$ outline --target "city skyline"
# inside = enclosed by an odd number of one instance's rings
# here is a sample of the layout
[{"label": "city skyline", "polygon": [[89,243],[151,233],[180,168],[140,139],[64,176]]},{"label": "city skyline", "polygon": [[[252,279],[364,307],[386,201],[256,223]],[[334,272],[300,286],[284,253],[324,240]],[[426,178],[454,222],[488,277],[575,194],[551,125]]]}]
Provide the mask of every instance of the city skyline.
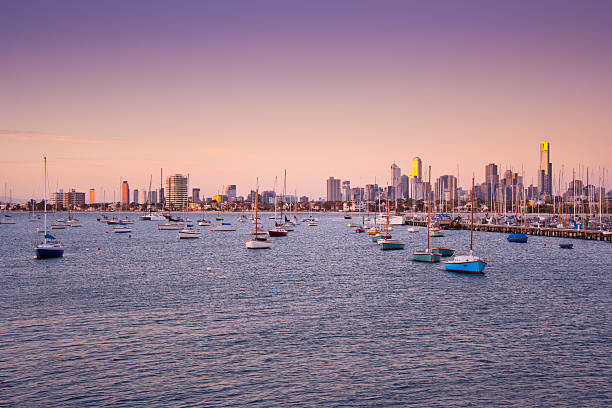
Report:
[{"label": "city skyline", "polygon": [[525,184],[538,185],[541,167],[537,147],[543,141],[551,143],[552,178],[565,166],[565,185],[570,181],[571,169],[588,164],[597,179],[599,168],[612,168],[612,147],[608,137],[612,124],[612,85],[607,77],[612,69],[612,4],[603,1],[490,4],[474,1],[457,4],[421,4],[341,1],[286,5],[266,1],[255,4],[175,2],[88,3],[60,1],[47,4],[22,2],[5,5],[0,20],[0,42],[5,62],[0,72],[0,144],[0,183],[7,183],[15,200],[42,196],[42,154],[48,154],[50,190],[96,190],[96,199],[119,200],[121,180],[128,180],[132,189],[147,190],[151,173],[154,189],[159,187],[159,168],[165,175],[190,174],[190,186],[200,188],[203,195],[223,194],[225,184],[236,184],[239,196],[246,196],[259,178],[262,189],[272,189],[274,178],[287,169],[287,190],[312,197],[325,197],[325,180],[331,175],[359,187],[390,184],[389,165],[394,162],[410,177],[413,157],[421,157],[424,166],[432,165],[432,181],[443,175],[459,175],[458,186],[468,186],[473,173],[482,182],[486,164],[497,163],[500,175],[508,168],[525,174]]}]

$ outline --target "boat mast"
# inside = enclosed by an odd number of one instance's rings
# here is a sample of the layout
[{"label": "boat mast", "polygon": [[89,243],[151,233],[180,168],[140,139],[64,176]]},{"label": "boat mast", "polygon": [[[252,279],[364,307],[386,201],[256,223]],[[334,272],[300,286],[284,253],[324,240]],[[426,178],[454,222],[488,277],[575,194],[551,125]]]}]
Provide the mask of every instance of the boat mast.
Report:
[{"label": "boat mast", "polygon": [[255,203],[255,238],[257,241],[258,235],[258,177],[257,180],[256,190]]},{"label": "boat mast", "polygon": [[47,173],[46,156],[42,156],[44,157],[44,196],[43,200],[44,210],[44,243],[47,243],[47,213],[46,208],[47,186]]},{"label": "boat mast", "polygon": [[429,254],[430,250],[430,209],[431,193],[430,195],[431,187],[431,167],[429,164],[428,171],[429,175],[428,176],[428,180],[427,197],[428,207],[427,228],[427,251]]},{"label": "boat mast", "polygon": [[471,214],[470,235],[470,255],[472,255],[473,243],[473,233],[474,213],[474,174],[472,180],[472,181],[471,208]]}]

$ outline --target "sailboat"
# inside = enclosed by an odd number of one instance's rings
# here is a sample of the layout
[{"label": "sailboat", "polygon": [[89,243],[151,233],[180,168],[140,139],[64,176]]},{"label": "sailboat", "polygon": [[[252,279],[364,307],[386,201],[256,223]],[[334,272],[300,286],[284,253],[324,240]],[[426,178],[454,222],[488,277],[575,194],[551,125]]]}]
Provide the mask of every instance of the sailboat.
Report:
[{"label": "sailboat", "polygon": [[275,225],[272,229],[268,230],[268,234],[272,237],[278,237],[287,236],[287,230],[278,226],[279,225],[277,215],[277,206],[276,183],[276,179],[275,177],[274,192],[274,215]]},{"label": "sailboat", "polygon": [[31,203],[32,211],[30,216],[28,220],[30,222],[37,222],[40,220],[40,216],[34,213],[35,205],[35,200],[32,199],[30,202]]},{"label": "sailboat", "polygon": [[[435,253],[430,250],[430,235],[428,232],[427,237],[427,251],[417,251],[413,252],[413,261],[434,263],[440,261],[440,253]],[[431,166],[429,166],[429,180],[427,192],[428,211],[427,224],[427,230],[430,231],[431,217],[431,208],[430,210],[431,202],[431,196],[430,192],[431,184]]]},{"label": "sailboat", "polygon": [[393,240],[388,233],[389,225],[389,207],[388,190],[387,188],[386,201],[387,218],[386,231],[385,235],[382,239],[378,240],[379,245],[381,245],[381,250],[400,250],[404,249],[405,245],[404,241]]},{"label": "sailboat", "polygon": [[[524,211],[526,205],[524,204],[522,209],[520,210],[524,213],[523,214],[520,226],[520,232],[516,233],[509,234],[508,238],[507,236],[507,241],[513,243],[525,243],[529,240],[527,236],[523,231],[526,215],[523,211]],[[518,207],[520,202],[520,198],[517,197],[517,217],[518,215]],[[522,191],[524,195],[524,190],[522,190]]]},{"label": "sailboat", "polygon": [[[35,249],[36,257],[40,259],[47,258],[53,258],[62,257],[64,252],[64,247],[62,243],[57,240],[49,233],[46,231],[42,242],[37,243],[34,248]],[[44,230],[47,231],[47,216],[46,212],[47,194],[46,188],[47,184],[47,175],[46,156],[44,156],[44,197],[43,201],[44,211]]]},{"label": "sailboat", "polygon": [[[178,233],[178,239],[196,239],[200,238],[200,230],[192,227],[192,224],[188,223],[190,222],[187,218],[187,210],[189,206],[188,198],[183,215],[185,220],[184,224],[184,228],[180,229]],[[189,183],[189,179],[188,177],[187,183]]]},{"label": "sailboat", "polygon": [[253,238],[247,238],[245,245],[247,249],[267,249],[272,247],[272,242],[268,240],[265,235],[261,235],[258,229],[258,184],[256,188],[255,201],[255,229]]},{"label": "sailboat", "polygon": [[474,177],[472,183],[472,198],[470,232],[470,251],[468,255],[458,255],[451,261],[444,261],[444,267],[446,271],[474,274],[482,274],[488,262],[484,259],[473,255],[473,234],[474,212]]}]

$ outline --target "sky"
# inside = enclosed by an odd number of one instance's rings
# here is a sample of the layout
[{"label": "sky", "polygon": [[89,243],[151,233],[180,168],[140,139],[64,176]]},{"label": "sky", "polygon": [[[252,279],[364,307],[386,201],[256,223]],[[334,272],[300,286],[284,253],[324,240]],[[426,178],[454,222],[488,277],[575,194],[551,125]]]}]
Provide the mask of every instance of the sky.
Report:
[{"label": "sky", "polygon": [[44,153],[48,157],[49,187],[86,191],[92,187],[109,201],[123,179],[133,188],[147,189],[152,174],[153,188],[159,187],[161,173],[189,173],[190,187],[199,187],[207,198],[236,183],[239,195],[246,195],[259,178],[259,189],[273,189],[274,178],[287,170],[287,189],[300,195],[325,197],[325,180],[330,176],[351,181],[353,186],[390,183],[390,164],[396,162],[407,175],[413,156],[432,166],[432,177],[459,173],[459,186],[469,187],[473,173],[478,183],[484,181],[484,166],[490,162],[524,173],[526,184],[536,184],[540,142],[549,141],[555,179],[563,166],[564,182],[570,181],[572,168],[589,167],[591,174],[612,168],[612,2],[608,1],[307,1],[103,1],[4,1],[0,6],[0,182],[17,198],[42,197]]}]

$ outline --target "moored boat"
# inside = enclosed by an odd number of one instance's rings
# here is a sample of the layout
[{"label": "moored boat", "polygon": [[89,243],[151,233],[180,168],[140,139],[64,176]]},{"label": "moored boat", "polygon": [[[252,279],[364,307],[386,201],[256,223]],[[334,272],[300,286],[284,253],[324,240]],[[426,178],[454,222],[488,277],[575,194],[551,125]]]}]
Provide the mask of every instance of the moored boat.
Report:
[{"label": "moored boat", "polygon": [[513,243],[525,243],[529,240],[528,239],[527,235],[523,233],[512,233],[507,237],[507,241]]},{"label": "moored boat", "polygon": [[378,242],[381,247],[382,250],[403,250],[405,246],[405,242],[389,239],[383,239]]},{"label": "moored boat", "polygon": [[482,274],[488,262],[483,258],[477,257],[471,253],[468,255],[457,255],[453,260],[444,262],[444,267],[446,271],[455,272],[474,274]]},{"label": "moored boat", "polygon": [[444,262],[444,267],[446,271],[463,273],[474,274],[482,274],[488,262],[483,258],[473,255],[473,235],[474,213],[474,177],[472,180],[472,190],[471,194],[472,202],[471,209],[470,232],[470,251],[468,255],[456,255],[453,260]]},{"label": "moored boat", "polygon": [[230,231],[236,231],[236,228],[230,223],[228,223],[222,222],[221,225],[215,227],[210,231],[221,231],[225,232]]},{"label": "moored boat", "polygon": [[427,262],[431,263],[440,262],[440,254],[429,251],[416,251],[414,252],[413,253],[413,261],[422,262]]},{"label": "moored boat", "polygon": [[563,243],[559,245],[560,248],[565,249],[571,249],[573,248],[573,244],[571,243]]},{"label": "moored boat", "polygon": [[46,188],[47,184],[47,179],[46,156],[44,156],[44,196],[43,200],[44,214],[44,228],[45,234],[42,242],[37,243],[34,248],[37,259],[42,259],[63,257],[64,247],[62,243],[55,239],[55,237],[48,233],[46,212],[47,200],[46,201],[47,192]]},{"label": "moored boat", "polygon": [[4,214],[4,215],[0,221],[0,224],[16,224],[16,223],[12,216],[8,214]]},{"label": "moored boat", "polygon": [[432,252],[438,253],[442,256],[440,257],[449,257],[454,255],[455,254],[455,250],[450,248],[446,248],[439,247],[435,248],[432,248]]},{"label": "moored boat", "polygon": [[181,239],[196,239],[200,238],[200,231],[199,229],[189,228],[185,228],[178,231],[178,238]]},{"label": "moored boat", "polygon": [[272,247],[272,242],[268,240],[266,235],[259,232],[258,225],[258,221],[259,219],[257,215],[258,213],[258,182],[257,182],[255,198],[255,215],[254,219],[255,223],[254,238],[247,238],[245,245],[247,249],[268,249]]},{"label": "moored boat", "polygon": [[132,230],[129,226],[125,225],[118,225],[113,228],[113,232],[116,233],[131,233],[132,231]]},{"label": "moored boat", "polygon": [[279,227],[275,227],[269,230],[268,231],[268,235],[269,233],[270,237],[278,237],[287,236],[287,231],[284,229]]},{"label": "moored boat", "polygon": [[[422,262],[434,263],[440,261],[440,254],[432,252],[430,249],[430,233],[427,234],[427,249],[423,251],[413,251],[413,261]],[[430,199],[428,199],[427,202],[428,215],[427,220],[427,230],[431,233],[431,224],[430,222],[431,218]],[[429,166],[429,178],[428,189],[430,189],[431,183],[431,166]],[[429,191],[427,193],[427,197],[431,197]]]}]

